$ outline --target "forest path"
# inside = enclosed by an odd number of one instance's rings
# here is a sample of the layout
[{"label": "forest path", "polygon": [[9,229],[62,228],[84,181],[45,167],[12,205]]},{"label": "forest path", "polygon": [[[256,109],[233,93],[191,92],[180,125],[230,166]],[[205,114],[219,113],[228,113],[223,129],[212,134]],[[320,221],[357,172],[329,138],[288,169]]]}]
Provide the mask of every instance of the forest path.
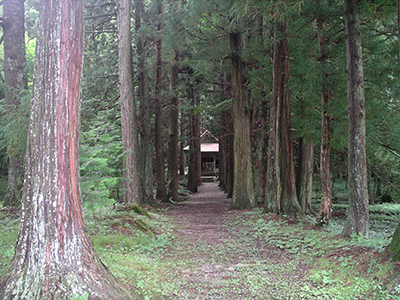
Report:
[{"label": "forest path", "polygon": [[287,296],[298,290],[300,284],[308,267],[303,263],[296,261],[284,251],[277,247],[269,244],[254,232],[254,223],[247,221],[252,217],[261,215],[259,209],[242,212],[235,210],[229,210],[230,202],[219,188],[216,183],[204,183],[200,188],[198,193],[190,196],[188,200],[175,205],[167,212],[176,225],[175,230],[176,239],[173,246],[169,250],[168,256],[180,258],[173,275],[171,274],[181,286],[179,294],[171,295],[172,299],[287,299]]}]

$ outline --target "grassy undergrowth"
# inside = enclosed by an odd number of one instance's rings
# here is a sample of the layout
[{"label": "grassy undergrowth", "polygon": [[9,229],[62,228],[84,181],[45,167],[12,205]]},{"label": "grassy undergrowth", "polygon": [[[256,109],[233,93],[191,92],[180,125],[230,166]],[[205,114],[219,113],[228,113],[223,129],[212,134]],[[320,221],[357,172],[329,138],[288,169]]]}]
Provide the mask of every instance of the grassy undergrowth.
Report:
[{"label": "grassy undergrowth", "polygon": [[[339,217],[335,218],[327,229],[314,226],[314,217],[306,217],[295,219],[273,215],[262,215],[260,208],[242,212],[234,210],[227,213],[222,217],[220,225],[223,232],[228,232],[222,243],[199,238],[189,241],[181,238],[179,234],[180,228],[172,220],[168,209],[149,209],[150,218],[128,209],[119,210],[111,207],[95,210],[87,210],[85,218],[88,231],[97,253],[113,274],[131,288],[142,294],[145,299],[369,299],[400,299],[393,295],[388,295],[385,290],[385,284],[397,270],[396,264],[387,259],[385,248],[397,224],[400,207],[396,204],[371,205],[371,236],[370,240],[355,236],[347,239],[338,236],[345,220]],[[5,277],[6,267],[12,259],[14,245],[18,231],[18,218],[8,216],[9,212],[2,210],[0,214],[0,256],[0,278]],[[345,210],[347,206],[335,205],[335,211]]]}]

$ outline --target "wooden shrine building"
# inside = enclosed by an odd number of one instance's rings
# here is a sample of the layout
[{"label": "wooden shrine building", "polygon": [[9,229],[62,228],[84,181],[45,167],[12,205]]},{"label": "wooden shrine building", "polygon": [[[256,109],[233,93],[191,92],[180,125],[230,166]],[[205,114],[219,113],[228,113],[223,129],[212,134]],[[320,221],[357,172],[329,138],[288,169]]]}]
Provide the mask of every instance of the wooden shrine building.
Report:
[{"label": "wooden shrine building", "polygon": [[[201,176],[213,176],[217,175],[219,166],[219,140],[216,138],[206,129],[200,136],[201,140],[200,142],[201,154]],[[186,146],[183,151],[188,151],[190,146]]]}]

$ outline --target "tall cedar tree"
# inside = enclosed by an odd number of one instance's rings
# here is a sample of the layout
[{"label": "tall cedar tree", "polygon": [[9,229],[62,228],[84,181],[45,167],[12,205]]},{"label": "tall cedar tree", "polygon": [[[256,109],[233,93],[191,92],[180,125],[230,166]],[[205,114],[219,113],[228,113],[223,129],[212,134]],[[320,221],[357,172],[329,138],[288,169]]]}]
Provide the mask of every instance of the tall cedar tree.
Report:
[{"label": "tall cedar tree", "polygon": [[[6,87],[6,91],[5,96],[7,109],[11,115],[13,110],[18,109],[20,102],[18,93],[27,87],[27,74],[24,66],[26,61],[25,54],[25,35],[24,0],[3,0],[3,26],[4,58],[4,79]],[[12,151],[9,148],[8,177],[7,188],[3,205],[6,206],[19,206],[21,202],[24,172],[24,158],[23,151],[18,149]],[[9,145],[14,148],[17,145]]]},{"label": "tall cedar tree", "polygon": [[289,52],[286,35],[287,33],[287,26],[286,22],[279,22],[276,26],[276,41],[274,45],[273,56],[273,87],[270,111],[270,124],[268,154],[268,163],[266,189],[266,195],[264,203],[264,213],[283,213],[288,215],[292,215],[302,211],[297,199],[294,170],[293,155],[293,148],[291,126],[291,109],[290,96],[288,87],[289,71]]},{"label": "tall cedar tree", "polygon": [[[332,210],[332,182],[330,172],[330,160],[332,132],[331,127],[331,118],[328,112],[330,97],[329,89],[326,83],[328,74],[322,74],[322,110],[321,114],[322,116],[321,143],[320,166],[321,181],[322,191],[320,211],[317,218],[317,222],[319,225],[328,224],[329,226]],[[320,54],[318,60],[322,65],[326,65],[328,53],[324,32],[324,20],[317,17],[318,42]],[[327,70],[324,66],[322,69]]]},{"label": "tall cedar tree", "polygon": [[[194,193],[198,191],[199,181],[199,174],[201,179],[201,163],[200,140],[200,122],[199,113],[197,112],[198,100],[194,87],[189,87],[188,92],[188,99],[191,100],[192,106],[192,111],[189,115],[190,121],[190,129],[189,152],[189,161],[188,180],[188,184],[187,186],[190,191]],[[200,173],[198,172],[200,168]]]},{"label": "tall cedar tree", "polygon": [[0,289],[0,299],[70,299],[74,295],[81,296],[87,293],[89,299],[133,299],[137,298],[119,285],[113,276],[97,257],[87,234],[84,222],[79,183],[79,173],[80,105],[79,105],[83,55],[83,1],[54,0],[41,2],[38,31],[30,121],[28,136],[24,189],[19,235],[11,268]]},{"label": "tall cedar tree", "polygon": [[[179,106],[178,87],[179,65],[179,53],[178,49],[173,49],[173,56],[171,60],[170,73],[170,88],[172,96],[171,95],[169,106],[169,134],[168,151],[169,149],[168,158],[168,176],[169,184],[168,189],[169,197],[174,201],[178,201],[178,159],[179,151],[178,147],[179,133]],[[179,9],[179,1],[175,0],[173,2],[173,13],[177,13]]]},{"label": "tall cedar tree", "polygon": [[169,105],[169,151],[168,164],[169,194],[170,198],[174,201],[178,201],[178,150],[179,128],[179,102],[177,86],[178,82],[179,64],[179,54],[178,50],[174,50],[174,56],[171,62],[170,87],[172,94]]},{"label": "tall cedar tree", "polygon": [[118,19],[117,21],[119,41],[118,45],[120,94],[121,104],[121,116],[122,134],[123,150],[125,154],[123,161],[123,171],[124,181],[123,186],[124,190],[123,199],[124,203],[140,203],[138,192],[138,183],[139,179],[138,175],[137,156],[138,148],[136,115],[133,90],[134,91],[132,65],[132,50],[130,24],[131,4],[130,0],[117,0],[118,11],[117,15]]},{"label": "tall cedar tree", "polygon": [[183,109],[182,109],[180,113],[180,138],[178,159],[179,163],[179,175],[183,176],[185,175],[185,171],[186,161],[184,151],[185,143],[187,143],[186,139],[183,137],[186,137],[186,133],[185,133],[187,129],[190,125],[187,124],[187,119],[188,119]]},{"label": "tall cedar tree", "polygon": [[142,18],[144,14],[143,0],[136,0],[135,5],[135,26],[137,37],[138,66],[139,80],[138,96],[140,104],[140,171],[139,175],[140,179],[140,198],[142,202],[152,203],[153,183],[153,144],[151,128],[151,109],[149,91],[149,74],[146,62],[145,44],[143,35],[140,31],[142,24]]},{"label": "tall cedar tree", "polygon": [[249,95],[247,87],[247,77],[245,64],[242,58],[242,35],[238,32],[231,32],[229,35],[230,39],[231,53],[231,65],[233,92],[234,135],[233,147],[234,155],[234,182],[232,203],[230,208],[244,209],[254,207],[256,204],[254,193],[252,170],[251,149],[250,126],[250,116],[251,112]]},{"label": "tall cedar tree", "polygon": [[[167,197],[165,177],[165,167],[163,147],[163,138],[162,131],[163,133],[162,112],[161,90],[162,78],[162,39],[163,38],[159,37],[156,42],[156,55],[155,78],[155,133],[156,171],[157,176],[156,185],[156,199],[157,199],[163,202],[167,202]],[[156,28],[157,32],[160,34],[162,27],[161,17],[163,13],[163,0],[158,0],[157,12],[159,19]]]},{"label": "tall cedar tree", "polygon": [[368,237],[369,233],[369,211],[368,207],[369,201],[368,193],[366,155],[366,135],[365,112],[364,85],[361,32],[360,23],[360,14],[357,0],[345,0],[346,47],[347,51],[348,115],[349,125],[348,146],[349,150],[348,157],[349,191],[349,207],[347,220],[342,233],[343,236],[350,236],[352,232]]}]

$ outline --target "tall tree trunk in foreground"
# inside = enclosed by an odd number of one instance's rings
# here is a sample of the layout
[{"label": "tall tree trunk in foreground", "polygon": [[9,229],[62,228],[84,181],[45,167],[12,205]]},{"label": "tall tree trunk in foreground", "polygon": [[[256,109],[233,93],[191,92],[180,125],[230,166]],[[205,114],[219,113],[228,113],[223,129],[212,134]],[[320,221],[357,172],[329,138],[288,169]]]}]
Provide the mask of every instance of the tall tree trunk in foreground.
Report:
[{"label": "tall tree trunk in foreground", "polygon": [[143,0],[136,0],[135,7],[135,28],[137,36],[138,65],[139,79],[139,89],[138,94],[140,105],[140,171],[139,175],[140,179],[140,201],[143,203],[153,203],[153,145],[151,127],[151,111],[149,91],[149,78],[148,69],[146,63],[146,56],[144,39],[140,31],[141,27],[141,21],[143,13]]},{"label": "tall tree trunk in foreground", "polygon": [[[26,61],[25,52],[24,0],[3,0],[3,22],[4,62],[4,77],[6,88],[5,96],[7,109],[11,115],[14,110],[19,108],[20,102],[18,94],[27,87],[27,74],[24,66]],[[7,188],[3,204],[5,206],[19,206],[21,202],[24,172],[24,152],[20,149],[18,149],[18,145],[10,145],[8,151],[9,156],[8,167],[8,175]],[[16,149],[10,150],[11,147]]]},{"label": "tall tree trunk in foreground", "polygon": [[303,212],[298,202],[296,191],[293,158],[293,147],[291,127],[291,109],[290,96],[288,87],[289,71],[289,52],[286,36],[287,25],[283,22],[276,25],[277,35],[281,36],[275,43],[273,57],[273,89],[270,110],[270,124],[268,154],[268,167],[267,172],[266,195],[264,203],[264,213],[283,213],[288,215],[292,215]]},{"label": "tall tree trunk in foreground", "polygon": [[169,195],[173,201],[178,201],[178,150],[179,128],[179,101],[177,88],[177,84],[179,68],[179,54],[177,50],[175,50],[175,54],[172,60],[171,65],[171,77],[170,88],[173,95],[171,98],[169,108],[169,152],[168,163]]},{"label": "tall tree trunk in foreground", "polygon": [[31,111],[27,148],[24,190],[19,234],[14,257],[9,273],[0,289],[0,299],[71,299],[74,294],[79,297],[87,294],[89,299],[133,299],[137,298],[119,285],[113,276],[96,255],[87,234],[84,222],[79,183],[79,150],[80,128],[79,105],[83,50],[83,1],[59,0],[52,1],[42,1],[39,20]]},{"label": "tall tree trunk in foreground", "polygon": [[120,97],[121,99],[121,116],[122,134],[123,150],[125,153],[123,160],[123,175],[125,180],[123,183],[124,192],[123,197],[123,201],[127,203],[139,203],[138,187],[137,156],[138,147],[137,134],[137,125],[134,98],[134,94],[132,66],[132,51],[130,25],[131,2],[128,0],[118,0],[117,3],[118,8],[117,19],[119,42],[118,46],[119,68]]},{"label": "tall tree trunk in foreground", "polygon": [[252,171],[251,150],[250,127],[250,101],[246,83],[245,67],[241,57],[242,48],[241,41],[241,33],[230,33],[230,43],[232,54],[231,62],[233,93],[234,134],[233,148],[234,154],[234,178],[233,195],[231,208],[244,209],[254,207],[256,204],[254,194]]},{"label": "tall tree trunk in foreground", "polygon": [[[317,224],[322,225],[326,224],[329,225],[332,211],[332,183],[330,171],[331,136],[332,132],[331,127],[331,118],[328,111],[330,98],[329,91],[326,81],[328,74],[322,74],[322,116],[321,143],[320,162],[321,184],[321,189],[322,193],[320,210],[317,219]],[[324,31],[324,23],[322,19],[317,18],[318,39],[320,54],[319,60],[322,65],[322,69],[326,70],[325,66],[328,55],[327,44],[326,46]]]},{"label": "tall tree trunk in foreground", "polygon": [[361,40],[360,15],[358,5],[358,1],[352,0],[345,0],[346,47],[347,51],[348,98],[349,116],[349,146],[348,163],[349,185],[349,207],[347,220],[342,233],[343,236],[350,236],[352,232],[369,237],[369,203],[368,192],[366,158],[366,141],[365,106],[363,76],[362,44]]},{"label": "tall tree trunk in foreground", "polygon": [[[155,131],[156,167],[157,180],[156,185],[156,199],[164,202],[168,201],[167,197],[165,177],[165,167],[163,147],[163,133],[162,112],[161,93],[162,71],[162,39],[158,38],[156,45],[156,57],[155,92]],[[158,16],[161,17],[163,10],[163,1],[159,0],[158,7]],[[156,27],[157,32],[160,33],[162,27],[161,20]]]}]

